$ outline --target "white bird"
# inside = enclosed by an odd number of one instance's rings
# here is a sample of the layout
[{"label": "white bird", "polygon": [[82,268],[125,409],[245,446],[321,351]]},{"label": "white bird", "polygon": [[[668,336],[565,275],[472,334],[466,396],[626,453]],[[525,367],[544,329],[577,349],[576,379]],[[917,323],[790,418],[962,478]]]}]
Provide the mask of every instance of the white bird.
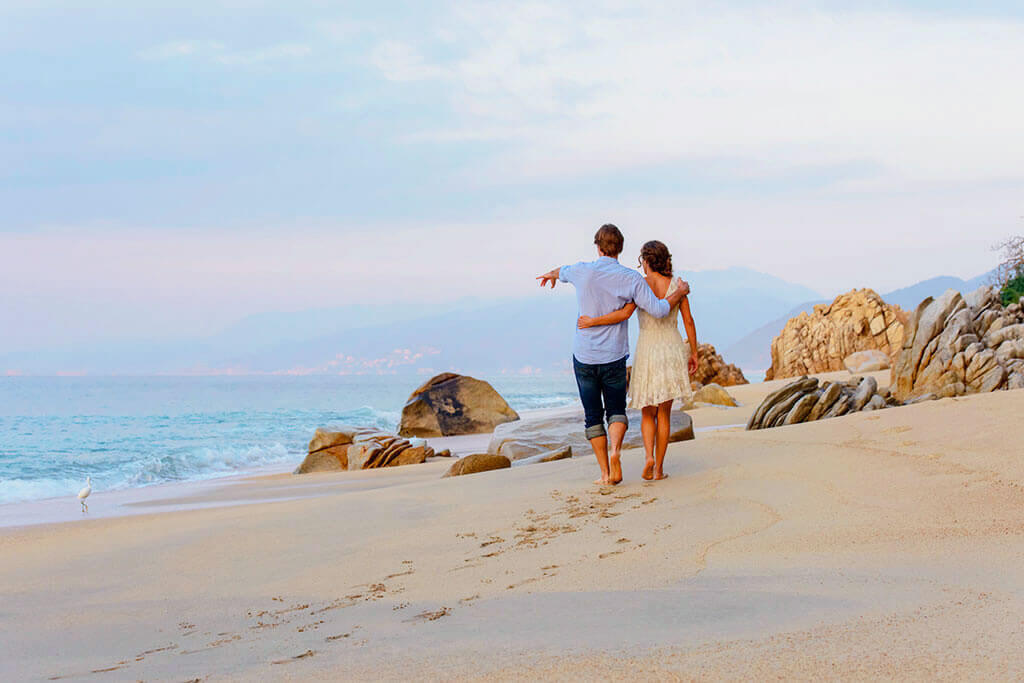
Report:
[{"label": "white bird", "polygon": [[83,512],[87,512],[88,507],[85,501],[90,495],[92,490],[91,485],[91,476],[87,476],[87,481],[85,487],[81,489],[77,496],[81,503]]}]

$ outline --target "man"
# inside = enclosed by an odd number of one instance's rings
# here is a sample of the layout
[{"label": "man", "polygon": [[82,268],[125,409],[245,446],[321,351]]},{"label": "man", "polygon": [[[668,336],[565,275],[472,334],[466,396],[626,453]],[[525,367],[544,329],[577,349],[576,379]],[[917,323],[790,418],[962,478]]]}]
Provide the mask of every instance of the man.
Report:
[{"label": "man", "polygon": [[[627,379],[626,362],[629,353],[628,320],[614,325],[599,326],[576,330],[573,352],[574,370],[585,415],[586,434],[596,456],[602,475],[597,484],[619,484],[622,480],[620,451],[628,425],[626,414]],[[622,266],[617,260],[624,246],[624,237],[616,226],[607,223],[596,232],[594,240],[599,256],[597,260],[554,269],[538,278],[542,287],[549,283],[553,289],[558,280],[571,283],[576,287],[580,315],[596,317],[615,311],[632,302],[655,317],[662,318],[691,291],[685,282],[668,299],[658,299],[639,272]],[[606,432],[605,418],[609,424]]]}]

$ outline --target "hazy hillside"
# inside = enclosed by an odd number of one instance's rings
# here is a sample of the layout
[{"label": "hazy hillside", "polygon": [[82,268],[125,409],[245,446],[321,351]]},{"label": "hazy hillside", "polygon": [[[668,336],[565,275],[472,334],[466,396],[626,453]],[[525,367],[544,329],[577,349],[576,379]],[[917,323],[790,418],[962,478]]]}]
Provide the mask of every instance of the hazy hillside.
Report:
[{"label": "hazy hillside", "polygon": [[766,370],[771,364],[771,342],[782,330],[788,321],[804,312],[810,313],[815,305],[828,302],[824,300],[815,300],[806,302],[793,308],[785,314],[759,327],[720,352],[727,361],[748,370]]},{"label": "hazy hillside", "polygon": [[[487,300],[469,299],[429,306],[402,303],[383,306],[355,304],[328,309],[259,313],[236,321],[214,336],[182,342],[128,342],[92,349],[78,348],[0,355],[0,375],[7,369],[33,374],[80,372],[95,374],[198,373],[222,372],[367,373],[385,372],[416,373],[453,369],[468,372],[526,372],[540,369],[546,372],[569,369],[576,310],[573,287],[561,285],[554,292],[538,290],[523,299]],[[792,317],[822,301],[817,291],[748,269],[734,268],[725,270],[682,273],[692,286],[691,302],[700,340],[715,344],[728,360],[751,370],[768,367],[771,340]],[[942,276],[882,295],[885,299],[912,310],[924,296],[939,294],[947,288],[974,289],[985,275],[970,282]],[[631,321],[631,338],[636,341],[636,320]]]},{"label": "hazy hillside", "polygon": [[[425,372],[429,370],[458,369],[468,372],[521,371],[525,368],[564,369],[569,365],[576,312],[575,296],[571,286],[561,285],[553,292],[539,290],[524,299],[490,300],[467,299],[433,307],[404,304],[381,306],[353,305],[323,310],[269,313],[247,316],[212,337],[177,343],[126,343],[100,348],[30,352],[0,356],[0,368],[38,374],[65,371],[94,373],[261,372]],[[754,324],[761,325],[789,311],[796,303],[818,296],[812,289],[747,269],[682,273],[692,286],[691,302],[701,339],[723,347],[740,338]]]},{"label": "hazy hillside", "polygon": [[991,273],[987,273],[969,280],[948,276],[938,277],[923,281],[913,285],[893,291],[883,295],[883,299],[888,303],[898,305],[908,311],[913,311],[921,301],[930,296],[936,296],[944,292],[948,289],[954,289],[963,293],[975,290],[983,284],[987,284]]},{"label": "hazy hillside", "polygon": [[[322,371],[343,367],[353,371],[374,369],[370,362],[389,370],[400,371],[413,368],[456,369],[467,371],[520,371],[528,367],[546,370],[568,369],[576,315],[575,295],[571,287],[560,286],[554,291],[541,291],[527,299],[503,301],[429,316],[413,323],[396,316],[391,323],[346,330],[297,342],[289,342],[255,353],[238,354],[220,359],[213,367],[238,367],[260,372],[287,369]],[[794,302],[815,294],[811,289],[750,270],[737,268],[724,271],[687,272],[682,274],[692,285],[691,303],[701,339],[723,346],[738,338],[753,319],[759,322],[789,309]],[[631,321],[631,340],[637,339],[636,319]],[[325,369],[322,364],[336,362]]]},{"label": "hazy hillside", "polygon": [[719,271],[685,272],[680,274],[691,283],[692,293],[690,301],[700,341],[713,343],[718,348],[728,347],[747,334],[752,327],[762,325],[784,314],[803,301],[820,298],[820,292],[748,269],[732,268]]}]

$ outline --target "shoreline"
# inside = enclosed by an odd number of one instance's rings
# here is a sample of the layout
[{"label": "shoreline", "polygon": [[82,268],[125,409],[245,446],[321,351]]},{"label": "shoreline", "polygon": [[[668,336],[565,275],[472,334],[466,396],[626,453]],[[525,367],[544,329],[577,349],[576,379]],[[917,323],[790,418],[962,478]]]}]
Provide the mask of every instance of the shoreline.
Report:
[{"label": "shoreline", "polygon": [[[88,501],[90,507],[88,515],[83,515],[76,495],[0,503],[0,530],[35,525],[82,521],[177,510],[200,509],[219,505],[215,503],[203,504],[197,501],[205,500],[222,488],[242,484],[251,480],[291,474],[305,456],[300,453],[293,462],[260,466],[229,474],[103,491],[94,490]],[[455,457],[486,451],[491,433],[429,438],[428,443],[437,450],[450,449]],[[569,414],[575,409],[573,405],[524,410],[519,412],[522,420],[544,419]],[[290,499],[286,496],[275,496],[266,498],[239,499],[229,504],[258,503]],[[162,502],[170,499],[182,501],[179,505],[167,506]],[[192,504],[184,502],[193,499],[198,502]],[[443,460],[451,463],[455,458]]]},{"label": "shoreline", "polygon": [[[141,487],[93,492],[89,499],[89,512],[84,514],[75,495],[0,504],[0,531],[39,525],[70,523],[143,515],[206,509],[216,507],[279,502],[327,495],[340,489],[361,490],[394,486],[425,477],[439,477],[454,459],[438,459],[423,465],[353,472],[319,473],[292,476],[292,472],[304,456],[300,454],[289,464],[269,465],[223,476],[155,484]],[[740,409],[727,409],[717,406],[706,406],[687,411],[694,419],[694,431],[699,434],[745,423],[748,414],[767,393],[791,380],[774,380],[725,388],[742,404]],[[490,433],[432,438],[427,441],[436,450],[450,449],[455,457],[486,451],[491,437]],[[519,411],[523,421],[560,417],[578,412],[579,404]],[[438,462],[445,463],[438,473],[421,468],[435,466]],[[826,376],[846,377],[849,372],[839,371]],[[367,472],[379,472],[365,481]],[[887,379],[888,370],[876,375]],[[266,488],[254,487],[261,482],[266,483]],[[631,425],[630,430],[638,429],[640,425]]]}]

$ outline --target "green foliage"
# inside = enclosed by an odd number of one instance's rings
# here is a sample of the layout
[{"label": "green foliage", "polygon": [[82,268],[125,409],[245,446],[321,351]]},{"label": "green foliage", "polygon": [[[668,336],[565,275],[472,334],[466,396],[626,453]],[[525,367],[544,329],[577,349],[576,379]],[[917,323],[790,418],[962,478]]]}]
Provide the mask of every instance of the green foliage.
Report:
[{"label": "green foliage", "polygon": [[1002,260],[996,269],[993,283],[1001,290],[1001,299],[1004,306],[1016,303],[1024,293],[1024,235],[1016,235],[994,245],[993,250],[1000,252]]},{"label": "green foliage", "polygon": [[1001,291],[1001,303],[1005,306],[1016,303],[1024,296],[1024,274],[1018,274],[1017,276],[1009,280],[1003,287]]}]

